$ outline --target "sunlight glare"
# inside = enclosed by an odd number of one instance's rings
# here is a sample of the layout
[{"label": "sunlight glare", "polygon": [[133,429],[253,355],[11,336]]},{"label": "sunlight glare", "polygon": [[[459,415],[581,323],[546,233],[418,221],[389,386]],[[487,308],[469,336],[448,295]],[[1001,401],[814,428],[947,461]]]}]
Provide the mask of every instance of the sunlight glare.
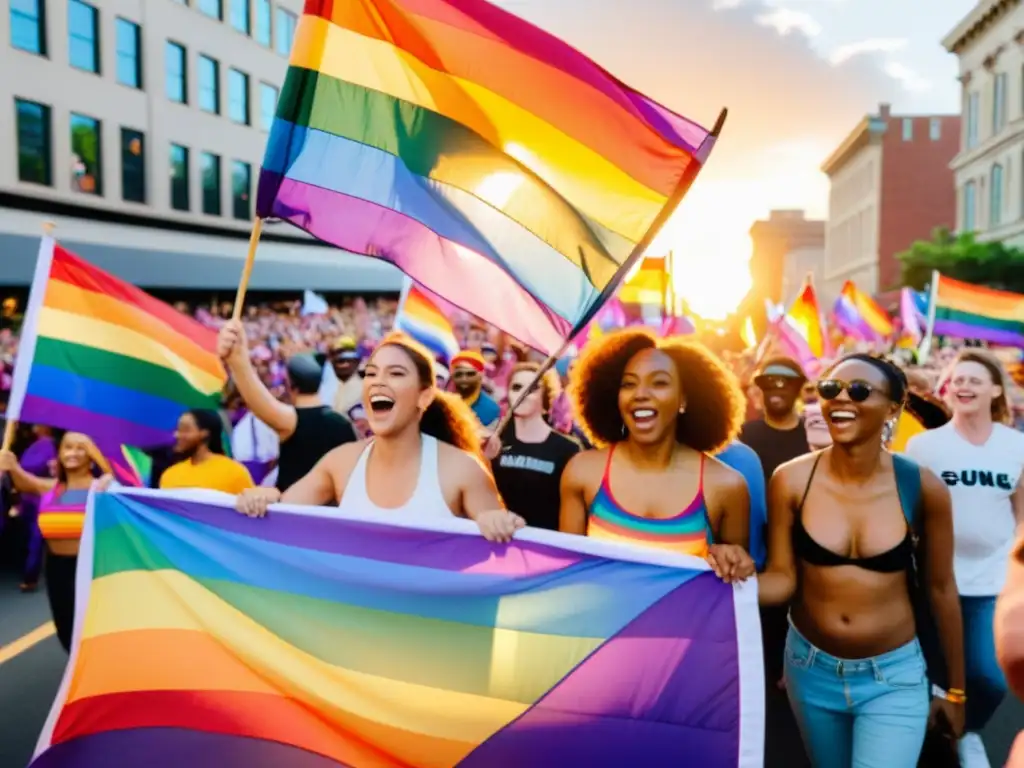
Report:
[{"label": "sunlight glare", "polygon": [[524,181],[521,174],[509,172],[498,172],[487,176],[475,187],[475,194],[481,199],[498,209],[502,211]]}]

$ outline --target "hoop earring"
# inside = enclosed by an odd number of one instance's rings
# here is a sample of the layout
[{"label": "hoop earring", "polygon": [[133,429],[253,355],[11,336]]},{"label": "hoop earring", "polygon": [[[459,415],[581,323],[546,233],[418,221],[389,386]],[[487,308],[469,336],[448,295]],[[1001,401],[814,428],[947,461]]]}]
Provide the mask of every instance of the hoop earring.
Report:
[{"label": "hoop earring", "polygon": [[882,432],[881,441],[883,447],[889,446],[894,436],[895,429],[897,422],[897,418],[893,418],[885,422]]},{"label": "hoop earring", "polygon": [[621,436],[624,440],[627,436],[627,428],[624,422],[623,421],[621,433]]}]

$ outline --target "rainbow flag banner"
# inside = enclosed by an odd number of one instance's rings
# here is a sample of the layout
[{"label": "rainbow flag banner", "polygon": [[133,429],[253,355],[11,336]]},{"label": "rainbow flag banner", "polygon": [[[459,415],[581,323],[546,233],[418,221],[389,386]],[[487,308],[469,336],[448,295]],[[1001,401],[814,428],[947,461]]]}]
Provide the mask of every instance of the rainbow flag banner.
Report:
[{"label": "rainbow flag banner", "polygon": [[120,490],[91,498],[79,558],[74,646],[58,695],[40,738],[31,768],[108,768],[115,765],[296,768],[487,768],[638,765],[650,768],[699,764],[704,768],[759,768],[763,761],[763,672],[755,583],[726,586],[699,559],[544,531],[523,531],[511,545],[491,545],[466,520],[437,518],[415,523],[342,514],[336,509],[276,506],[265,519],[249,519],[234,512],[227,497],[207,491]]},{"label": "rainbow flag banner", "polygon": [[932,290],[932,300],[934,304],[934,334],[966,339],[977,339],[1004,346],[1024,347],[1024,295],[1002,291],[958,281],[938,274]]},{"label": "rainbow flag banner", "polygon": [[454,332],[451,322],[441,308],[440,303],[425,289],[417,285],[406,276],[395,316],[394,325],[395,329],[406,333],[449,364],[451,359],[459,352],[460,346]]},{"label": "rainbow flag banner", "polygon": [[846,336],[863,341],[880,341],[892,336],[894,330],[892,320],[871,296],[859,290],[852,281],[846,281],[833,307],[833,316],[837,324]]},{"label": "rainbow flag banner", "polygon": [[108,456],[121,455],[123,444],[147,448],[170,444],[178,418],[188,408],[218,408],[226,375],[216,353],[216,333],[135,287],[116,278],[60,247],[50,238],[42,240],[25,317],[7,413],[9,419],[83,432],[93,438]]},{"label": "rainbow flag banner", "polygon": [[534,348],[551,353],[605,301],[633,266],[625,263],[665,211],[675,207],[707,159],[716,139],[710,131],[658,104],[619,81],[569,45],[485,0],[308,0],[296,33],[289,67],[263,161],[257,193],[257,216],[284,220],[341,249],[390,261],[429,290]]}]

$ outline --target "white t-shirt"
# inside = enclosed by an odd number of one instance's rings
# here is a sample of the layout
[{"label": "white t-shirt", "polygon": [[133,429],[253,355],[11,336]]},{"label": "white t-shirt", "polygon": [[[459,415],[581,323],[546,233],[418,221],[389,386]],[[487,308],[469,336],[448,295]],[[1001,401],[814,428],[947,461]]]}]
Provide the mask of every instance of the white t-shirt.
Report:
[{"label": "white t-shirt", "polygon": [[1024,469],[1024,434],[1000,424],[995,424],[989,440],[982,446],[973,445],[961,436],[951,423],[915,436],[909,441],[905,453],[943,479],[949,488],[952,500],[954,533],[954,570],[959,593],[965,596],[994,596],[1000,593],[1005,582],[1008,560],[1013,545],[1016,526],[1011,499]]}]

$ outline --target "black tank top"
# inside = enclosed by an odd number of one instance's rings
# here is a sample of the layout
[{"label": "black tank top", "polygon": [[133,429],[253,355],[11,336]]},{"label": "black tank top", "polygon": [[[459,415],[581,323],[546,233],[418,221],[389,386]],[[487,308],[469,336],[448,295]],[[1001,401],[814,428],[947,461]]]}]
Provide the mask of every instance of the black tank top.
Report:
[{"label": "black tank top", "polygon": [[297,420],[295,432],[286,440],[281,443],[276,487],[283,492],[307,474],[324,455],[336,447],[357,440],[355,430],[347,418],[328,407],[320,406],[296,408]]}]

